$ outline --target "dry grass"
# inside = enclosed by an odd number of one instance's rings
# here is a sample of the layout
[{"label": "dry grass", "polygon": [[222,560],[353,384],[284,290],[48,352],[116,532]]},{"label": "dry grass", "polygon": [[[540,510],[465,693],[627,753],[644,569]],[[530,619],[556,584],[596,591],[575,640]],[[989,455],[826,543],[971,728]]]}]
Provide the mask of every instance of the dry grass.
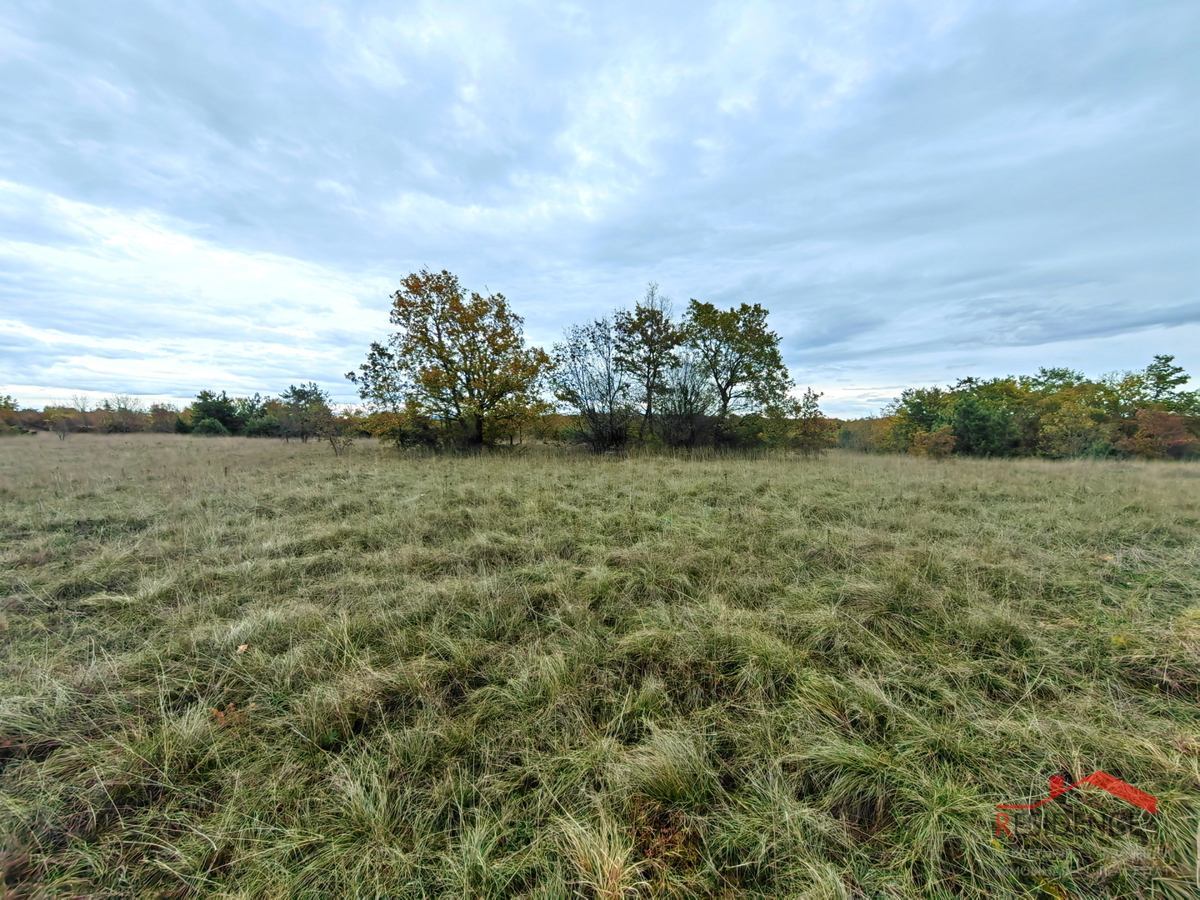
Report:
[{"label": "dry grass", "polygon": [[[957,460],[953,463],[877,457],[592,459],[549,451],[483,458],[401,458],[368,444],[337,461],[325,446],[137,434],[131,437],[14,438],[0,442],[0,870],[0,897],[779,897],[1192,896],[1200,757],[1200,466]],[[995,804],[1040,798],[1058,769],[1080,777],[1101,768],[1159,797],[1160,814],[1122,819],[1121,801],[1091,790],[1014,821],[1017,837],[994,839]]]}]

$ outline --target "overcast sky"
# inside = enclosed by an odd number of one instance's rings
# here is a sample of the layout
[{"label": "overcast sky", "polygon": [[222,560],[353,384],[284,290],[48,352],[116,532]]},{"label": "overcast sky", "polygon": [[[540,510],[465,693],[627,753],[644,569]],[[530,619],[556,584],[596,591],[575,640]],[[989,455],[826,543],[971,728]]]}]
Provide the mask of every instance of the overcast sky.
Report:
[{"label": "overcast sky", "polygon": [[825,392],[826,411],[844,416],[876,410],[906,386],[1072,365],[1092,374],[1144,366],[1159,352],[1200,373],[1200,3],[1119,0],[724,3],[310,3],[305,0],[124,2],[7,0],[0,8],[0,392],[39,407],[81,390],[187,400],[200,389],[277,393],[293,382],[316,380],[344,402],[355,398],[343,376],[388,329],[389,296],[402,276],[421,267],[454,271],[468,288],[505,293],[534,342],[550,345],[566,326],[635,303],[651,280],[682,309],[688,300],[766,305],[796,383]]}]

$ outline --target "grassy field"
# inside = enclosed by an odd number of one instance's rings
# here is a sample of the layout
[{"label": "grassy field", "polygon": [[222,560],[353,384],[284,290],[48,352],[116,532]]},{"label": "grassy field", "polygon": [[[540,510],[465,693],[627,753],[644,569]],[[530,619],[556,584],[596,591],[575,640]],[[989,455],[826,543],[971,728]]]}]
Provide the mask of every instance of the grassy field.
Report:
[{"label": "grassy field", "polygon": [[[899,457],[590,459],[549,450],[478,458],[403,458],[367,443],[337,461],[324,445],[149,435],[0,440],[0,897],[809,897],[1194,897],[1200,757],[1200,465],[958,460],[943,464]],[[996,804],[1038,801],[1061,769],[1077,779],[1102,769],[1158,797],[1154,817],[1094,788],[1078,789],[1036,812],[1012,811],[1011,834],[996,835]]]}]

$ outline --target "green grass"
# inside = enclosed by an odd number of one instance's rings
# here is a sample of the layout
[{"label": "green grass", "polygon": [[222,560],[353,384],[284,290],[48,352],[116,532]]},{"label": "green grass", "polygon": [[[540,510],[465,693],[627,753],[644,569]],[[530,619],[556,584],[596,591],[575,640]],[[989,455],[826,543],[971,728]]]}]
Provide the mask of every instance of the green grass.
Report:
[{"label": "green grass", "polygon": [[[324,446],[141,435],[0,441],[0,897],[808,897],[1193,897],[1200,762],[1200,465],[958,460],[944,465],[902,457],[593,459],[547,450],[482,458],[402,458],[366,443],[339,461]],[[995,839],[995,804],[1039,800],[1060,768],[1079,778],[1101,768],[1158,797],[1153,819],[1092,788],[1037,813],[1013,813],[1016,837]]]}]

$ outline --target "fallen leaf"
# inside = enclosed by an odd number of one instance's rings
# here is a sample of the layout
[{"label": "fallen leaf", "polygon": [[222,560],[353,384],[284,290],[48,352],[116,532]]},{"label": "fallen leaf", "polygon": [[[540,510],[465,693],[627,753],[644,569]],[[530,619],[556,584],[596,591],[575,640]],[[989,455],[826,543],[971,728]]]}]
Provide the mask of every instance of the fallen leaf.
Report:
[{"label": "fallen leaf", "polygon": [[248,644],[239,645],[236,652],[241,653],[245,652],[248,648]]}]

